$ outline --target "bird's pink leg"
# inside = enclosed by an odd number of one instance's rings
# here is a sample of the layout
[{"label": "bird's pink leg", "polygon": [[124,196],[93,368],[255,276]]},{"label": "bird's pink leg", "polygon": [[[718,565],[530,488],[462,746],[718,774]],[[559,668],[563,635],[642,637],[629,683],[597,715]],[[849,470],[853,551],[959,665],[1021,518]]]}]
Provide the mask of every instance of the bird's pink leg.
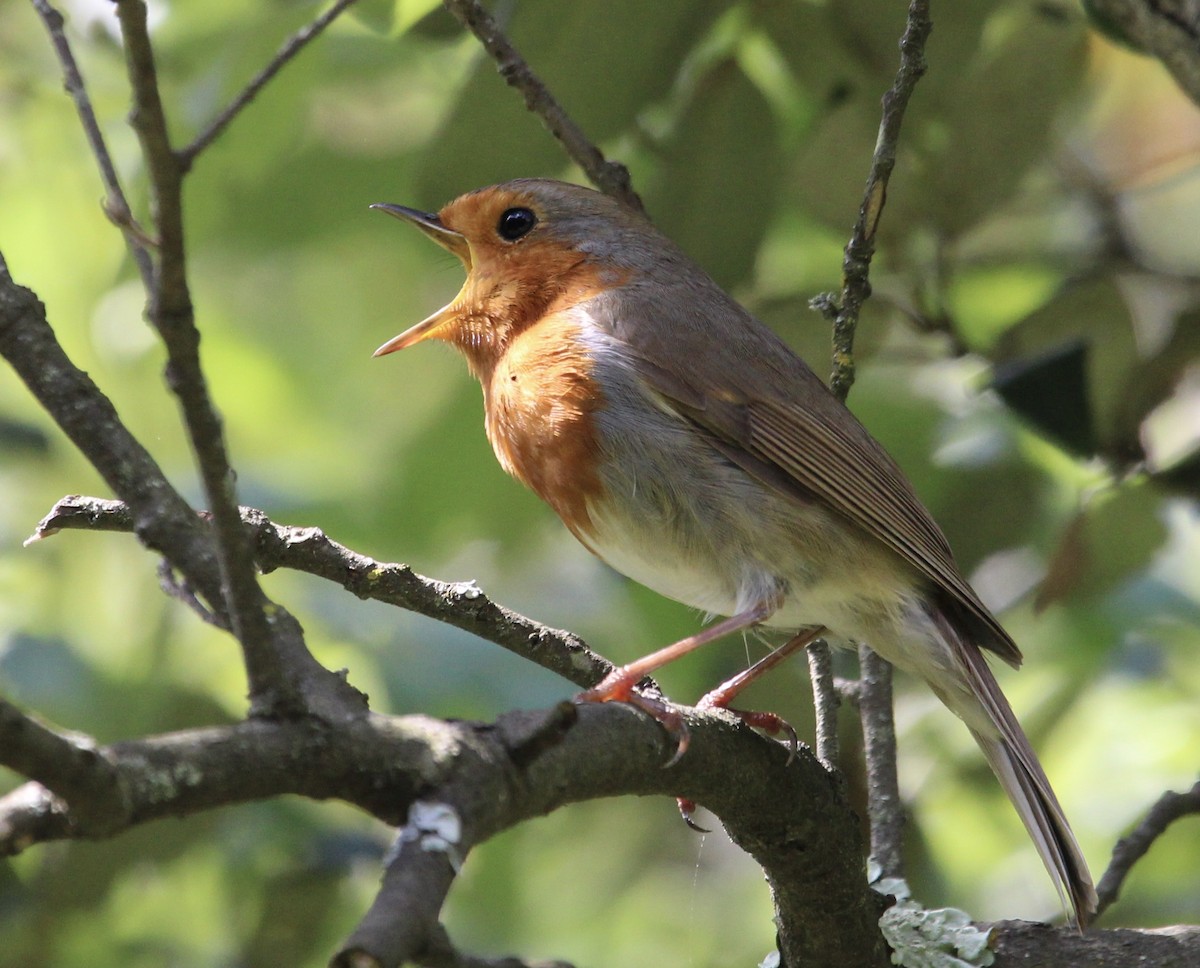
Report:
[{"label": "bird's pink leg", "polygon": [[748,628],[768,618],[774,610],[774,606],[763,603],[721,621],[695,634],[647,655],[627,665],[616,669],[597,685],[579,694],[576,698],[576,702],[630,701],[634,686],[643,678],[656,670],[696,649],[730,633]]},{"label": "bird's pink leg", "polygon": [[761,603],[753,607],[721,621],[695,634],[615,670],[594,687],[577,695],[575,702],[597,702],[618,701],[630,703],[645,712],[665,727],[677,740],[676,752],[667,765],[673,765],[686,751],[689,740],[687,728],[681,715],[665,700],[635,692],[634,687],[647,675],[682,656],[725,635],[748,628],[768,618],[775,610],[775,604]]},{"label": "bird's pink leg", "polygon": [[785,729],[791,731],[789,726],[776,714],[744,711],[730,709],[729,704],[745,688],[797,652],[809,645],[827,631],[822,625],[803,631],[744,670],[704,695],[697,704],[698,708],[720,708],[729,709],[750,725],[771,733],[776,733]]}]

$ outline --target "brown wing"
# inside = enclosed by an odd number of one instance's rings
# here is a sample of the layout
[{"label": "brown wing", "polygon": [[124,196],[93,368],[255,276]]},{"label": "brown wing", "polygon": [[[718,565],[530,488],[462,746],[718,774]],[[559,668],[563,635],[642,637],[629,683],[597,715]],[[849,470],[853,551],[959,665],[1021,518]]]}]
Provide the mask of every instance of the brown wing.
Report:
[{"label": "brown wing", "polygon": [[770,331],[706,279],[691,278],[694,306],[697,285],[722,298],[706,302],[710,309],[724,310],[719,330],[711,318],[693,316],[674,328],[669,347],[646,337],[646,330],[621,319],[621,307],[612,307],[614,328],[636,352],[638,371],[647,385],[675,410],[712,435],[714,446],[746,471],[785,493],[811,495],[877,538],[921,572],[941,593],[943,607],[969,638],[1017,667],[1022,653],[959,572],[946,539],[890,456],[808,367]]}]

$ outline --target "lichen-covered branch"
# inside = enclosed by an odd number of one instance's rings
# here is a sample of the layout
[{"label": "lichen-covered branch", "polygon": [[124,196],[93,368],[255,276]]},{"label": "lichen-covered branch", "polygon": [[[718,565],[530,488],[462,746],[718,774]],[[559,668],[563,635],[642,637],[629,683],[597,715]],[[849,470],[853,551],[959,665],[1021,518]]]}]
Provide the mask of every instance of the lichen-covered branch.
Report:
[{"label": "lichen-covered branch", "polygon": [[[450,723],[417,716],[393,718],[369,714],[331,726],[317,719],[245,722],[112,744],[98,749],[118,778],[126,809],[110,832],[159,818],[185,816],[217,807],[286,794],[346,800],[419,839],[431,824],[417,822],[416,803],[454,821],[438,828],[446,844],[437,858],[425,858],[434,842],[418,852],[396,852],[390,859],[386,890],[394,897],[396,879],[404,881],[404,906],[359,927],[346,946],[391,966],[415,958],[441,937],[437,916],[456,867],[472,847],[510,826],[574,802],[619,795],[686,796],[720,816],[731,836],[764,867],[774,893],[782,950],[788,964],[886,965],[886,953],[876,928],[878,900],[864,883],[857,825],[828,772],[804,749],[793,760],[781,745],[762,739],[723,712],[685,711],[692,741],[686,756],[669,770],[670,742],[657,724],[620,703],[507,714],[491,724]],[[73,807],[34,783],[0,799],[0,854],[16,852],[40,841],[90,836],[75,823]],[[441,874],[428,878],[428,860]]]}]

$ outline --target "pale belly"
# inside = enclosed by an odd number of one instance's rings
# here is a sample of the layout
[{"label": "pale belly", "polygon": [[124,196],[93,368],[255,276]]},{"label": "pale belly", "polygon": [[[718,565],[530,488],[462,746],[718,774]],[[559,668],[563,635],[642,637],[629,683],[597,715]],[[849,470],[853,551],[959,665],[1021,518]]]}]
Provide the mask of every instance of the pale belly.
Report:
[{"label": "pale belly", "polygon": [[[655,468],[643,466],[640,487],[631,486],[617,508],[591,506],[592,531],[579,536],[585,545],[612,568],[664,596],[712,615],[731,616],[767,602],[776,609],[763,624],[787,630],[823,625],[836,635],[859,638],[899,604],[896,590],[909,582],[903,566],[870,542],[846,530],[820,509],[808,508],[772,492],[719,458],[705,457],[686,474],[670,476],[665,483],[652,478]],[[670,486],[679,479],[687,482],[681,490]]]}]

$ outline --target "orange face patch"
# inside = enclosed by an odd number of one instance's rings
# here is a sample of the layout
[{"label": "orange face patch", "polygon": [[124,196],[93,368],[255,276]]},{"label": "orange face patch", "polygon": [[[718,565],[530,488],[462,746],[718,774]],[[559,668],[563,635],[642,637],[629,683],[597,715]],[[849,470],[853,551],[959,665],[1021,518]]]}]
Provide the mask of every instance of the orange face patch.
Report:
[{"label": "orange face patch", "polygon": [[470,264],[466,284],[450,307],[455,317],[437,336],[455,344],[465,354],[474,374],[484,383],[513,338],[544,316],[576,304],[622,281],[610,270],[600,270],[586,255],[540,221],[528,235],[514,241],[503,239],[497,228],[504,213],[512,209],[528,209],[540,220],[543,216],[533,198],[523,191],[491,188],[464,195],[445,206],[438,215],[443,225],[463,235],[470,247]]},{"label": "orange face patch", "polygon": [[[519,189],[489,188],[457,198],[442,209],[438,220],[449,229],[462,235],[469,246],[468,278],[457,298],[444,310],[445,322],[432,334],[457,346],[484,387],[487,435],[502,466],[546,501],[577,536],[592,530],[587,505],[601,490],[596,464],[600,456],[594,413],[605,405],[603,393],[591,376],[592,362],[570,309],[625,281],[627,272],[599,266],[550,223],[533,195]],[[502,217],[513,209],[528,209],[537,219],[529,233],[508,240],[500,230]]]}]

